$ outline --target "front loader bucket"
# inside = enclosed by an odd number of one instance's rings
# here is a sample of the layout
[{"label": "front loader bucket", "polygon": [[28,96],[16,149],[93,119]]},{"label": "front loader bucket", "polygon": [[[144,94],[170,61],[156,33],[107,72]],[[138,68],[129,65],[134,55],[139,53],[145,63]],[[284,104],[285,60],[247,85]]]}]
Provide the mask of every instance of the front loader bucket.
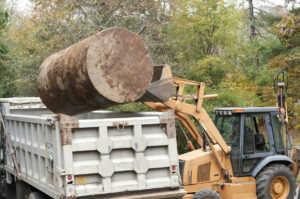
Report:
[{"label": "front loader bucket", "polygon": [[149,86],[147,92],[137,101],[146,102],[165,102],[169,100],[174,91],[174,86],[172,78],[173,78],[171,70],[171,67],[168,65],[161,65],[157,66],[154,66],[153,71],[153,75],[151,84]]}]

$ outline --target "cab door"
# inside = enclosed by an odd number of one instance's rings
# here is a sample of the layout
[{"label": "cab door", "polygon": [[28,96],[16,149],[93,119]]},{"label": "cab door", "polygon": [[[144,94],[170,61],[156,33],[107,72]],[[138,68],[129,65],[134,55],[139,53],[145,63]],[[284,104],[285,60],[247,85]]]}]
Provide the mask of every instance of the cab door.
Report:
[{"label": "cab door", "polygon": [[241,139],[241,157],[239,173],[240,176],[244,176],[249,175],[259,161],[265,157],[275,154],[274,153],[273,139],[272,132],[270,116],[268,113],[256,113],[254,114],[243,114],[242,118],[241,131],[242,132]]}]

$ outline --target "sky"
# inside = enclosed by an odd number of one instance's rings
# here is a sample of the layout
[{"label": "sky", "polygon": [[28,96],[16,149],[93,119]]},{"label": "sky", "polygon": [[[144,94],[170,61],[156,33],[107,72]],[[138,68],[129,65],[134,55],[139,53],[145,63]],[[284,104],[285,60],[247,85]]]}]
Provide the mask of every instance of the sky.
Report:
[{"label": "sky", "polygon": [[8,0],[7,2],[9,3],[6,3],[10,5],[8,6],[12,6],[14,7],[19,11],[23,11],[30,10],[31,6],[31,4],[29,0],[11,0],[13,1]]},{"label": "sky", "polygon": [[[282,5],[283,7],[284,3],[284,0],[253,0],[255,6],[259,6],[260,7],[266,5],[271,6]],[[30,4],[31,5],[29,0],[13,0],[12,3],[13,1],[15,5],[13,6],[19,11],[26,11],[30,9],[31,8]],[[244,0],[237,0],[237,2],[242,2],[246,0]],[[261,2],[263,3],[258,3]]]}]

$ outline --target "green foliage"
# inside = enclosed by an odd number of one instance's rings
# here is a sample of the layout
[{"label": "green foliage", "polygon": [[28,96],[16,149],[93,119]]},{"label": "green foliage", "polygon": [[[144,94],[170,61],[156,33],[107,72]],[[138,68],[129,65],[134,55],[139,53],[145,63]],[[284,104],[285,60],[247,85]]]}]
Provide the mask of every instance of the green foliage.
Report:
[{"label": "green foliage", "polygon": [[[256,90],[244,88],[254,86],[258,73],[263,70],[262,63],[266,64],[272,55],[277,53],[282,46],[276,38],[271,36],[266,40],[257,38],[252,44],[248,39],[243,19],[245,12],[239,9],[229,2],[215,0],[203,1],[185,0],[187,1],[178,1],[173,20],[169,23],[169,36],[172,44],[175,50],[175,58],[180,65],[174,74],[197,81],[202,81],[206,83],[206,93],[218,93],[219,97],[216,99],[204,100],[204,106],[209,113],[216,107],[237,106],[253,106],[262,104],[260,97],[256,95]],[[259,71],[256,67],[256,60],[259,67]],[[248,74],[253,73],[251,78]]]},{"label": "green foliage", "polygon": [[273,35],[268,35],[264,38],[257,38],[256,41],[257,43],[255,44],[257,49],[258,57],[260,61],[260,64],[263,65],[267,64],[270,59],[279,54],[284,50],[284,47],[277,38]]},{"label": "green foliage", "polygon": [[289,14],[282,19],[278,24],[274,26],[272,32],[274,32],[278,38],[285,47],[279,55],[273,57],[270,61],[269,64],[270,69],[277,71],[286,70],[289,78],[288,98],[287,98],[289,121],[289,126],[295,129],[300,129],[299,123],[300,119],[299,114],[299,99],[300,77],[299,72],[300,56],[300,15]]},{"label": "green foliage", "polygon": [[[219,97],[215,99],[204,100],[204,107],[210,113],[215,107],[226,106],[243,106],[253,99],[240,97],[241,89],[232,88],[234,82],[241,78],[235,75],[240,72],[241,53],[243,53],[244,41],[244,36],[247,34],[244,28],[243,18],[245,13],[237,8],[233,4],[219,0],[201,0],[197,1],[193,0],[179,0],[176,6],[173,18],[168,27],[170,42],[174,49],[175,59],[177,63],[174,71],[175,76],[177,76],[196,81],[201,81],[206,83],[206,93],[218,93]],[[245,91],[241,91],[249,95],[253,95]]]},{"label": "green foliage", "polygon": [[13,63],[11,57],[9,53],[9,49],[8,45],[4,42],[3,37],[3,33],[6,29],[6,27],[8,20],[8,12],[6,11],[1,7],[0,8],[0,97],[7,97],[12,96],[15,91],[14,80],[15,79],[14,74],[14,68],[11,64]]},{"label": "green foliage", "polygon": [[207,93],[217,93],[219,98],[213,99],[204,100],[204,106],[207,111],[211,113],[212,113],[213,109],[219,107],[242,107],[251,106],[255,105],[259,103],[259,98],[252,92],[241,87],[237,87],[235,86],[229,87],[227,83],[223,83],[215,89],[208,89]]},{"label": "green foliage", "polygon": [[275,56],[279,55],[285,48],[277,38],[273,35],[265,35],[267,36],[263,38],[261,37],[257,37],[252,40],[252,42],[248,42],[243,45],[243,53],[241,57],[240,56],[240,61],[245,74],[247,74],[247,76],[251,81],[256,80],[256,78],[262,74],[261,70],[265,67],[264,66],[268,64],[270,60],[271,59]]},{"label": "green foliage", "polygon": [[265,12],[263,12],[259,14],[259,18],[261,21],[262,22],[258,22],[260,27],[266,28],[266,27],[270,28],[271,27],[277,23],[282,20],[282,16],[275,15],[271,13]]},{"label": "green foliage", "polygon": [[290,11],[292,12],[289,13],[296,15],[300,14],[300,8],[296,8]]},{"label": "green foliage", "polygon": [[280,23],[277,24],[273,30],[273,31],[284,45],[288,48],[292,48],[296,47],[300,45],[300,15],[297,15],[292,14],[285,16]]},{"label": "green foliage", "polygon": [[190,78],[192,80],[205,82],[208,86],[220,84],[222,80],[226,77],[226,73],[228,70],[226,62],[226,60],[222,57],[214,55],[207,55],[207,56],[202,59],[201,59],[196,63],[190,66],[190,74],[188,75]]},{"label": "green foliage", "polygon": [[240,34],[241,27],[243,26],[242,19],[243,12],[237,10],[234,4],[226,3],[220,0],[201,0],[197,1],[193,0],[179,0],[174,13],[173,19],[169,25],[170,39],[176,52],[176,59],[179,65],[188,66],[196,63],[201,59],[205,58],[208,55],[217,55],[221,57],[227,58],[238,51],[236,48],[241,39]]}]

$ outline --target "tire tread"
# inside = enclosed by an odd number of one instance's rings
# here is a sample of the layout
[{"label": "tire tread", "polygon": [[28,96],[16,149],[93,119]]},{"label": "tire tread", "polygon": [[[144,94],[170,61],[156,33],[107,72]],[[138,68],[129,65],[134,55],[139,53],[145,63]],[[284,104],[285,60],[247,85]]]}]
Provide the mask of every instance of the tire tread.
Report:
[{"label": "tire tread", "polygon": [[[270,178],[278,172],[280,172],[284,171],[290,178],[289,182],[292,186],[289,188],[293,189],[291,194],[288,194],[294,196],[295,192],[295,178],[293,175],[292,171],[286,165],[282,164],[272,164],[270,165],[265,167],[256,177],[256,188],[257,198],[260,199],[273,199],[268,195],[269,191],[268,189],[269,187],[269,183],[271,182]],[[292,199],[294,197],[288,197],[288,199]]]}]

